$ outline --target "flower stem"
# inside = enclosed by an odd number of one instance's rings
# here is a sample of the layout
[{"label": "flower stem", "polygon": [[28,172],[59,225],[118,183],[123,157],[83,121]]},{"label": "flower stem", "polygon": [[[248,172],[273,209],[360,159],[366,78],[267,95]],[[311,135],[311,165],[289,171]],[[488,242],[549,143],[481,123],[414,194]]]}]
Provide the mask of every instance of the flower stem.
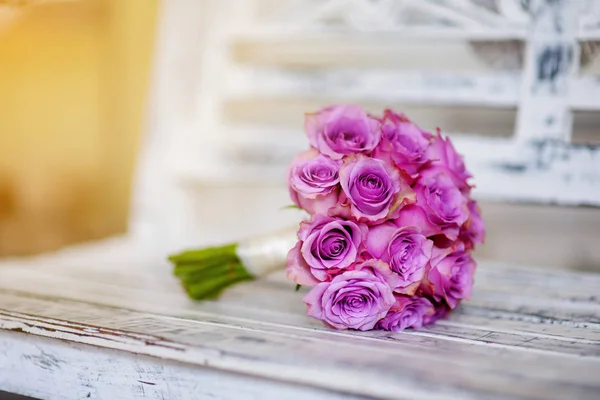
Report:
[{"label": "flower stem", "polygon": [[180,280],[189,297],[200,300],[219,297],[223,290],[234,284],[245,281],[253,280],[254,278],[246,269],[240,260],[236,252],[237,244],[227,244],[227,245],[187,251],[170,256],[169,260],[174,264],[174,273]]}]

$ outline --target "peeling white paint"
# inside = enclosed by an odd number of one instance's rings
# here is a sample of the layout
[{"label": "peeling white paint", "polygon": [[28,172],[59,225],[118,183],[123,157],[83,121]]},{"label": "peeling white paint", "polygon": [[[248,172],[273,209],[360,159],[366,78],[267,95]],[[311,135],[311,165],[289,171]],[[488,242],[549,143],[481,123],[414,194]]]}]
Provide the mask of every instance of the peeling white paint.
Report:
[{"label": "peeling white paint", "polygon": [[[149,399],[171,389],[173,398],[193,398],[200,385],[219,399],[265,392],[265,398],[280,393],[296,398],[306,395],[307,385],[315,388],[314,398],[336,398],[346,393],[373,398],[483,398],[499,396],[538,398],[593,398],[600,389],[600,304],[597,294],[600,276],[559,271],[541,273],[533,269],[482,263],[478,271],[475,294],[451,318],[420,331],[392,334],[385,332],[336,332],[307,317],[301,299],[304,291],[297,293],[281,273],[269,279],[233,287],[218,301],[192,302],[177,285],[170,285],[164,270],[148,279],[136,279],[148,272],[143,264],[131,264],[129,268],[107,264],[87,266],[79,263],[61,265],[50,261],[31,266],[3,265],[0,269],[0,389],[47,398],[74,398],[83,391],[103,399],[113,389],[116,398],[138,398],[139,381],[156,383],[158,394],[145,394]],[[154,376],[138,376],[126,371],[156,369]],[[207,382],[217,375],[228,385]],[[51,380],[65,385],[47,385]],[[99,383],[92,379],[105,376]],[[72,390],[67,396],[63,388]]]}]

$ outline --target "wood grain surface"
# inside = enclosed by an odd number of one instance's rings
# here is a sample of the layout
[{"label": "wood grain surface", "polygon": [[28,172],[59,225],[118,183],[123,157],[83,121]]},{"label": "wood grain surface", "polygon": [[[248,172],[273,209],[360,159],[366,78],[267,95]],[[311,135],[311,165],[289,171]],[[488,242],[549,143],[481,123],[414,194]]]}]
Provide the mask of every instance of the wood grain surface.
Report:
[{"label": "wood grain surface", "polygon": [[266,279],[236,286],[217,301],[193,302],[186,297],[166,265],[149,269],[145,264],[113,265],[90,264],[11,266],[0,267],[0,389],[47,399],[94,398],[121,399],[247,398],[339,398],[346,396],[377,398],[496,398],[579,399],[596,398],[600,390],[600,277],[596,275],[555,270],[550,271],[483,262],[477,273],[475,294],[452,317],[420,331],[406,333],[333,331],[306,316],[300,293],[278,272]]}]

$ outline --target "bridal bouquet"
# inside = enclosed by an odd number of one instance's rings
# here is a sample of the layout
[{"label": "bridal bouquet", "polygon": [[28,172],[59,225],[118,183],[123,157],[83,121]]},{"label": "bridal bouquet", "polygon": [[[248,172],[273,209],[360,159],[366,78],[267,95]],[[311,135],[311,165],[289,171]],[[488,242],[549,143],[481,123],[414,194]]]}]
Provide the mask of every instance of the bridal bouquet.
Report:
[{"label": "bridal bouquet", "polygon": [[286,268],[288,278],[300,286],[311,287],[303,299],[309,315],[336,329],[380,329],[398,331],[408,328],[417,329],[442,317],[470,295],[476,263],[470,255],[475,246],[483,242],[485,230],[476,202],[470,198],[470,175],[451,142],[438,131],[432,134],[415,125],[404,115],[387,109],[381,116],[370,115],[356,105],[328,107],[305,117],[305,127],[310,147],[292,161],[287,174],[288,187],[292,201],[310,216],[301,222],[295,234],[279,234],[242,243],[185,252],[171,257],[175,270],[191,298],[204,298],[216,295],[231,284],[260,276],[279,268]]}]

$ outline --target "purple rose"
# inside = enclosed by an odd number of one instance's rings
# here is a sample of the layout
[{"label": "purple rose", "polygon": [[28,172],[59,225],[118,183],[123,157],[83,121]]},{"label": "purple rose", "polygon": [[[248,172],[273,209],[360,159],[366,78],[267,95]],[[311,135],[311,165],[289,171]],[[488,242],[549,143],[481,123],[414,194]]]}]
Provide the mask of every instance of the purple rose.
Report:
[{"label": "purple rose", "polygon": [[451,310],[446,303],[442,302],[433,302],[434,310],[433,314],[428,314],[424,315],[423,322],[423,326],[429,325],[435,322],[440,319],[445,318],[449,314]]},{"label": "purple rose", "polygon": [[385,159],[391,159],[395,164],[409,175],[415,178],[419,169],[430,160],[427,156],[427,150],[432,139],[433,135],[423,130],[413,123],[404,114],[397,114],[390,110],[385,110],[382,122],[382,140],[375,153],[375,157]]},{"label": "purple rose", "polygon": [[385,218],[390,218],[394,212],[398,212],[402,203],[414,202],[414,192],[400,177],[399,171],[379,160],[362,156],[349,156],[344,162],[340,170],[340,182],[342,190],[350,205],[350,216],[360,221],[365,220],[371,222],[376,222]]},{"label": "purple rose", "polygon": [[298,234],[301,241],[300,251],[302,258],[308,266],[312,275],[319,281],[326,281],[331,280],[331,276],[352,265],[357,259],[364,235],[363,231],[364,227],[354,222],[325,216],[317,214],[310,223],[302,222]]},{"label": "purple rose", "polygon": [[415,191],[417,195],[417,202],[423,209],[426,213],[429,220],[433,223],[441,227],[444,234],[451,240],[457,240],[459,229],[466,221],[469,215],[467,204],[467,200],[456,186],[452,180],[445,172],[441,172],[434,170],[426,170],[421,172],[421,176],[415,187]]},{"label": "purple rose", "polygon": [[288,171],[288,184],[290,196],[293,202],[298,206],[311,214],[326,214],[328,209],[336,205],[338,201],[339,189],[339,169],[342,161],[335,161],[325,156],[319,154],[314,148],[298,155],[292,162]]},{"label": "purple rose", "polygon": [[305,122],[305,128],[310,144],[324,154],[335,160],[341,159],[344,155],[372,151],[380,141],[381,135],[380,122],[366,114],[360,107],[353,105],[338,105],[326,108],[316,113],[306,115]]},{"label": "purple rose", "polygon": [[466,169],[462,156],[457,153],[449,137],[443,138],[438,128],[437,135],[433,141],[427,152],[427,157],[432,160],[431,167],[442,171],[446,171],[449,176],[457,187],[463,192],[467,192],[470,190],[470,186],[467,181],[473,176]]},{"label": "purple rose", "polygon": [[460,249],[445,255],[445,250],[439,250],[441,255],[432,257],[432,265],[428,275],[429,287],[433,292],[434,300],[439,301],[444,300],[451,309],[455,308],[462,299],[468,299],[471,294],[473,283],[473,277],[476,266],[475,262],[467,251]]},{"label": "purple rose", "polygon": [[418,329],[430,322],[432,322],[430,317],[435,313],[434,307],[428,299],[421,297],[410,297],[398,296],[396,302],[391,308],[386,316],[378,322],[377,327],[380,329],[399,332],[409,328]]},{"label": "purple rose", "polygon": [[303,299],[307,306],[307,314],[312,317],[321,320],[331,327],[338,329],[348,329],[371,330],[379,320],[385,316],[391,306],[396,302],[391,288],[384,278],[386,271],[390,269],[385,263],[375,260],[369,260],[367,266],[359,266],[357,270],[348,270],[337,276],[330,282],[323,282],[316,285]]},{"label": "purple rose", "polygon": [[413,295],[419,286],[424,276],[432,254],[433,242],[420,233],[419,228],[412,226],[399,227],[393,223],[385,223],[380,225],[370,227],[365,244],[365,248],[373,257],[378,258],[388,263],[392,271],[399,276],[398,284],[395,288],[395,292],[409,295]]},{"label": "purple rose", "polygon": [[393,223],[399,227],[408,226],[413,226],[418,227],[424,236],[428,237],[442,234],[442,230],[441,227],[433,223],[428,219],[427,214],[423,208],[414,204],[413,204],[402,207]]},{"label": "purple rose", "polygon": [[478,204],[473,200],[469,200],[468,204],[469,214],[469,218],[463,226],[461,230],[460,238],[466,245],[467,249],[473,249],[475,246],[483,243],[485,239],[485,225],[483,220],[481,217]]},{"label": "purple rose", "polygon": [[312,287],[320,282],[312,274],[309,266],[304,259],[301,252],[302,241],[298,241],[294,248],[293,248],[288,252],[286,264],[286,275],[288,279],[299,285]]}]

